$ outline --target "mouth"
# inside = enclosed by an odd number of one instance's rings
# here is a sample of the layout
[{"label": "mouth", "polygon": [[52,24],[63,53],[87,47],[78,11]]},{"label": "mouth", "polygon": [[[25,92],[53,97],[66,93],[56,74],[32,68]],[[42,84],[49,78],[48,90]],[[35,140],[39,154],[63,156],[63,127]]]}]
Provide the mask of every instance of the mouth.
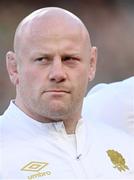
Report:
[{"label": "mouth", "polygon": [[52,89],[54,90],[49,90],[45,92],[64,92],[69,93],[69,91],[65,90],[58,90],[60,89],[56,90],[58,89]]},{"label": "mouth", "polygon": [[46,93],[59,94],[66,94],[64,93],[70,94],[70,91],[66,90],[58,89],[51,89],[44,92]]}]

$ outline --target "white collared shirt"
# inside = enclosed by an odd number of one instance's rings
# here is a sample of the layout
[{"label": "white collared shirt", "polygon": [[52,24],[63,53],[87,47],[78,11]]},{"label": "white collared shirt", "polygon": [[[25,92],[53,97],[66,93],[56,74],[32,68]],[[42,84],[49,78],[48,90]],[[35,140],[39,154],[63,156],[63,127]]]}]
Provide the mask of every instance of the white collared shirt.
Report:
[{"label": "white collared shirt", "polygon": [[[76,133],[71,137],[66,133],[63,122],[51,123],[42,123],[37,121],[33,119],[28,116],[23,112],[11,101],[10,105],[4,114],[0,118],[0,152],[1,158],[0,163],[0,179],[4,180],[13,179],[13,180],[20,179],[82,179],[97,179],[95,178],[104,179],[112,178],[115,179],[134,179],[134,146],[132,138],[128,136],[122,132],[111,128],[105,125],[97,123],[90,123],[90,121],[80,119],[77,125],[76,129]],[[119,171],[119,168],[114,168],[114,165],[110,159],[107,153],[108,150],[112,150],[117,156],[115,162],[119,158],[117,154],[119,153],[124,160],[123,167],[126,165],[128,166],[129,170],[125,169],[125,171]],[[122,163],[119,162],[119,167]]]}]

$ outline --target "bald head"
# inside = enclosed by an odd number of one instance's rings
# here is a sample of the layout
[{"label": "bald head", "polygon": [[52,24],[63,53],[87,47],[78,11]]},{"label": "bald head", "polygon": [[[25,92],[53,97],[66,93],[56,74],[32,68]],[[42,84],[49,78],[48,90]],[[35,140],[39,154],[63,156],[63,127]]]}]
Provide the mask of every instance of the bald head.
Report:
[{"label": "bald head", "polygon": [[20,42],[24,41],[29,35],[33,35],[33,36],[39,33],[39,27],[41,30],[41,28],[46,32],[44,33],[48,33],[51,31],[55,31],[55,27],[57,30],[57,27],[60,32],[61,28],[64,33],[69,28],[73,30],[78,29],[80,30],[83,36],[86,40],[90,48],[91,44],[89,34],[87,29],[81,20],[76,16],[70,12],[64,9],[55,7],[50,7],[48,8],[43,8],[35,11],[22,20],[18,26],[15,34],[14,43],[14,51],[17,53],[18,50],[21,45],[22,44]]}]

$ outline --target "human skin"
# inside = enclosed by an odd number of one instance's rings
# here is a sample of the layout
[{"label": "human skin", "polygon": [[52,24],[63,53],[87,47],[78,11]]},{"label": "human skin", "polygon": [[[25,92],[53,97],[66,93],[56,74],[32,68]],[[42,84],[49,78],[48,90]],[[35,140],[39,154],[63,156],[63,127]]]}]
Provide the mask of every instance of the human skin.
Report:
[{"label": "human skin", "polygon": [[14,52],[10,50],[7,54],[7,68],[11,81],[16,87],[16,94],[15,103],[24,112],[35,120],[42,122],[52,122],[63,121],[67,133],[75,133],[76,126],[78,121],[81,117],[81,112],[83,100],[87,89],[88,84],[94,77],[96,66],[96,55],[97,57],[96,47],[91,47],[90,38],[86,28],[79,18],[72,14],[60,8],[45,8],[35,12],[23,20],[19,25],[16,32],[14,42]]}]

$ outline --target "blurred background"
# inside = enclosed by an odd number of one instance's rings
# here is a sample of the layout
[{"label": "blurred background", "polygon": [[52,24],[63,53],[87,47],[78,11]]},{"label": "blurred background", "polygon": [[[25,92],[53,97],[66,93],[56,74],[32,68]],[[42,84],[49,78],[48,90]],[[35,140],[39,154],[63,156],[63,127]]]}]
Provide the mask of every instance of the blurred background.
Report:
[{"label": "blurred background", "polygon": [[70,0],[23,0],[15,1],[1,0],[0,3],[0,114],[2,114],[5,109],[8,105],[10,100],[15,97],[15,89],[10,82],[6,69],[5,60],[5,55],[8,50],[12,50],[13,39],[15,30],[19,22],[26,16],[33,11],[39,8],[52,6],[56,6],[67,9],[75,14],[81,18],[87,27],[89,31],[91,36],[92,44],[93,45],[98,47],[98,57],[97,72],[94,81],[90,84],[89,88],[100,82],[109,83],[115,81],[119,81],[134,75],[134,0]]}]

